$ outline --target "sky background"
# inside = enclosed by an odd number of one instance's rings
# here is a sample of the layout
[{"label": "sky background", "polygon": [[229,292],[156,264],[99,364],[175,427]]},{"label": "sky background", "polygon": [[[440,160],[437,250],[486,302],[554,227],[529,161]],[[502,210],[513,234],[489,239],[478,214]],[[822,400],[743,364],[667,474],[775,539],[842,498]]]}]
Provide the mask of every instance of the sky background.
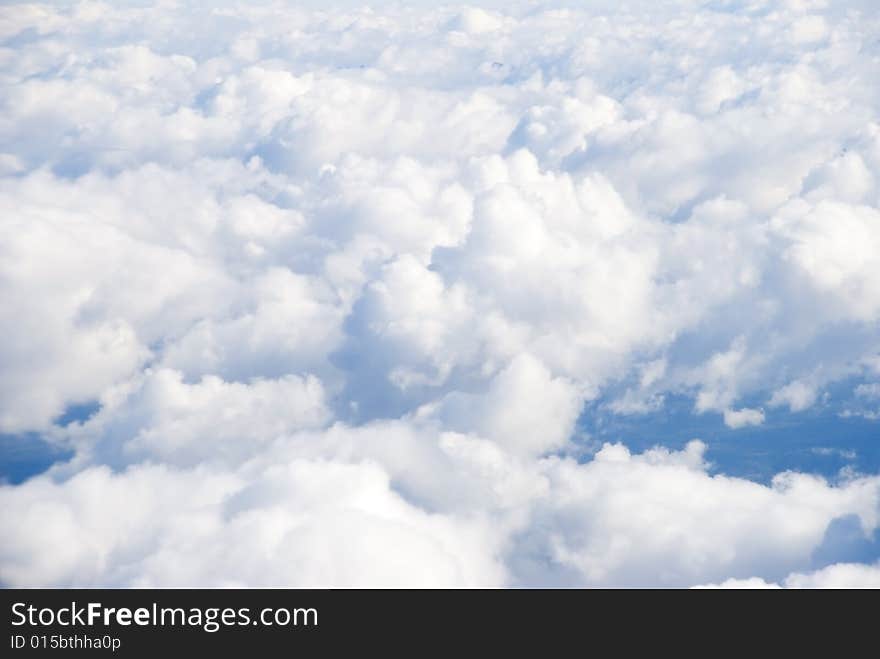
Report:
[{"label": "sky background", "polygon": [[15,586],[880,586],[880,32],[880,18],[871,2],[807,0],[572,2],[540,1],[467,5],[406,2],[159,2],[4,4],[0,9],[0,542],[0,584]]}]

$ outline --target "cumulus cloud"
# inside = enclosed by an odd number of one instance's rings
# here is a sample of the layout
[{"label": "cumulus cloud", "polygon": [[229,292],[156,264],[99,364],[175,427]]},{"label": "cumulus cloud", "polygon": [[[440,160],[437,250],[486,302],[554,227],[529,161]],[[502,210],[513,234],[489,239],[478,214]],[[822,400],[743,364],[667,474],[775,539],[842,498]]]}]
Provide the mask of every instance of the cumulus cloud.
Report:
[{"label": "cumulus cloud", "polygon": [[[595,408],[620,416],[662,412],[671,397],[744,437],[783,406],[795,415],[819,406],[830,388],[851,381],[852,412],[870,418],[880,366],[880,133],[876,68],[878,18],[861,2],[793,2],[773,10],[759,5],[636,2],[642,11],[561,1],[463,7],[288,3],[231,6],[66,4],[5,6],[0,23],[0,434],[38,436],[74,456],[19,485],[0,485],[0,582],[11,585],[772,585],[873,585],[877,566],[852,561],[826,542],[838,519],[852,520],[866,539],[880,526],[880,476],[845,471],[830,479],[788,470],[764,484],[723,474],[711,464],[703,441],[637,451],[590,437],[580,421]],[[62,421],[69,410],[86,405],[95,413]]]},{"label": "cumulus cloud", "polygon": [[589,463],[557,457],[536,461],[513,455],[491,440],[405,424],[380,424],[360,429],[338,426],[325,431],[296,433],[267,444],[259,430],[237,433],[251,448],[251,456],[231,456],[219,449],[196,467],[183,451],[172,455],[165,446],[146,443],[137,435],[129,443],[164,463],[139,462],[115,473],[103,466],[84,467],[68,478],[46,475],[4,490],[4,524],[11,532],[2,554],[4,582],[16,584],[141,585],[199,584],[382,585],[433,585],[456,586],[558,583],[577,585],[688,585],[732,574],[784,575],[793,566],[808,567],[832,520],[852,515],[869,532],[879,527],[880,478],[858,477],[834,486],[817,477],[794,473],[780,474],[769,486],[707,473],[703,444],[695,441],[678,453],[659,448],[635,456],[621,445],[606,444]]},{"label": "cumulus cloud", "polygon": [[716,585],[698,586],[703,588],[764,589],[793,588],[830,589],[853,588],[875,589],[880,587],[880,564],[872,565],[845,563],[838,563],[810,573],[794,573],[785,578],[781,585],[773,582],[769,583],[760,578],[755,577],[747,579],[730,579]]},{"label": "cumulus cloud", "polygon": [[806,382],[802,381],[794,381],[775,391],[769,401],[770,406],[787,405],[792,412],[797,412],[802,411],[812,406],[816,399],[818,392]]},{"label": "cumulus cloud", "polygon": [[726,409],[723,416],[725,425],[733,429],[749,426],[761,425],[765,419],[764,411],[748,408],[744,408],[736,410]]},{"label": "cumulus cloud", "polygon": [[793,574],[786,578],[785,583],[786,587],[793,588],[880,588],[880,564],[871,565],[857,564],[842,564],[832,565],[811,573],[803,574]]}]

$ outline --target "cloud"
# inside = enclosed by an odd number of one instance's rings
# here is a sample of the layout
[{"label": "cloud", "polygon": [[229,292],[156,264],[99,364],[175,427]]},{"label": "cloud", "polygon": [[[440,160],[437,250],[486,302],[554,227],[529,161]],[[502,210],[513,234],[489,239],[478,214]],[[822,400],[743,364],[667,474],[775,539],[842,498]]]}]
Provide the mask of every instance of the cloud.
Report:
[{"label": "cloud", "polygon": [[[390,489],[387,477],[378,466],[298,461],[263,467],[256,478],[199,468],[189,472],[144,464],[115,475],[102,466],[84,470],[60,486],[44,480],[31,481],[28,487],[8,493],[9,513],[3,525],[14,532],[14,541],[3,549],[3,583],[31,584],[159,586],[163,585],[338,585],[461,586],[500,583],[504,569],[491,556],[491,542],[477,525],[431,515],[409,505]],[[36,506],[42,508],[41,523],[23,513]]]},{"label": "cloud", "polygon": [[880,565],[847,564],[842,563],[829,566],[812,573],[802,574],[793,574],[785,579],[786,587],[793,588],[876,588],[880,587]]},{"label": "cloud", "polygon": [[795,381],[788,384],[774,392],[769,402],[770,407],[780,406],[786,404],[792,412],[798,412],[807,409],[812,406],[816,399],[817,393],[814,388],[807,383],[802,381]]},{"label": "cloud", "polygon": [[872,383],[868,384],[863,384],[856,386],[855,393],[857,397],[871,401],[880,399],[880,383]]},{"label": "cloud", "polygon": [[876,317],[880,304],[880,278],[878,272],[877,250],[880,246],[880,213],[875,208],[824,201],[812,208],[803,202],[793,203],[782,210],[774,220],[776,229],[792,241],[785,257],[804,273],[819,295],[831,293],[828,303],[835,306],[827,311],[832,318],[838,314],[868,321]]},{"label": "cloud", "polygon": [[439,407],[429,413],[439,418],[445,427],[476,434],[494,441],[512,452],[540,455],[562,447],[572,434],[581,406],[582,397],[571,383],[558,378],[554,379],[541,363],[528,355],[520,355],[492,380],[487,392],[481,395],[457,393],[449,394],[439,403]]},{"label": "cloud", "polygon": [[763,411],[749,408],[743,408],[736,410],[726,409],[723,416],[725,425],[734,429],[750,426],[760,425],[764,422],[765,418]]},{"label": "cloud", "polygon": [[292,431],[322,427],[330,421],[331,415],[326,406],[324,390],[319,380],[313,377],[285,376],[277,380],[256,380],[249,383],[226,382],[215,376],[207,376],[193,384],[184,383],[181,372],[162,369],[156,371],[148,370],[139,382],[108,392],[101,410],[75,431],[102,462],[125,464],[136,461],[140,455],[166,464],[194,466],[207,461],[232,461],[236,464],[259,450],[259,445],[270,442]]},{"label": "cloud", "polygon": [[749,589],[772,588],[792,588],[827,589],[860,588],[872,589],[880,587],[880,565],[873,565],[838,563],[810,573],[794,573],[785,578],[782,586],[775,583],[768,583],[759,578],[739,579],[728,580],[718,585],[701,586],[705,588],[738,588]]},{"label": "cloud", "polygon": [[[694,441],[679,453],[656,449],[635,456],[619,445],[605,445],[590,463],[580,465],[564,460],[551,467],[559,490],[542,511],[543,524],[552,529],[535,538],[527,534],[521,537],[523,557],[538,552],[551,556],[555,577],[575,583],[614,585],[633,585],[650,582],[662,585],[682,585],[702,582],[698,574],[779,574],[787,563],[806,563],[829,523],[851,505],[861,509],[869,529],[876,523],[876,480],[854,481],[837,489],[813,477],[795,473],[779,474],[769,488],[740,479],[708,475],[703,460],[704,444]],[[534,575],[535,584],[548,579],[546,574]]]},{"label": "cloud", "polygon": [[[679,453],[660,448],[634,455],[621,445],[606,444],[587,464],[559,456],[538,461],[508,452],[496,442],[469,435],[441,432],[413,421],[295,432],[267,441],[263,427],[234,433],[247,450],[199,447],[211,456],[195,465],[187,452],[144,440],[160,433],[142,430],[127,444],[154,458],[114,472],[104,466],[87,466],[66,477],[63,467],[18,486],[0,488],[8,537],[2,556],[2,581],[11,584],[145,585],[403,585],[482,586],[566,583],[573,585],[685,585],[708,582],[730,574],[783,577],[792,566],[807,567],[832,521],[849,515],[868,533],[880,526],[880,478],[862,477],[832,485],[817,477],[793,473],[778,475],[770,486],[707,473],[704,444],[694,441]],[[232,388],[226,395],[249,396],[250,392]],[[166,420],[156,419],[155,430],[170,428]]]},{"label": "cloud", "polygon": [[693,588],[700,589],[778,589],[782,587],[775,583],[769,583],[758,577],[744,579],[729,579],[719,584],[711,584],[696,586]]},{"label": "cloud", "polygon": [[[764,484],[726,475],[702,440],[675,451],[629,435],[606,443],[586,431],[590,415],[670,414],[670,402],[748,435],[784,406],[794,415],[827,408],[870,419],[880,348],[880,131],[875,67],[877,19],[864,2],[790,3],[776,9],[636,3],[638,10],[561,1],[457,7],[292,3],[234,6],[61,4],[7,6],[0,22],[0,434],[35,437],[73,452],[72,459],[18,485],[0,485],[0,582],[11,585],[789,585],[873,583],[876,566],[826,538],[845,517],[867,538],[878,528],[880,481],[851,469],[826,478],[787,470]],[[67,416],[83,404],[96,409],[89,419]]]}]

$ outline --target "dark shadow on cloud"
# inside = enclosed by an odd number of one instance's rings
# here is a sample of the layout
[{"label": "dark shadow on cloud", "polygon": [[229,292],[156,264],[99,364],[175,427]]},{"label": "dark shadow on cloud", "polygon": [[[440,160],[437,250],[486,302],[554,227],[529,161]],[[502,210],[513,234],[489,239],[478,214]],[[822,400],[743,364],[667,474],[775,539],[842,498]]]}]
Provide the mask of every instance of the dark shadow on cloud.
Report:
[{"label": "dark shadow on cloud", "polygon": [[335,412],[341,419],[354,423],[363,423],[380,418],[398,418],[407,412],[410,402],[405,394],[385,377],[378,377],[377,374],[388,373],[395,363],[393,350],[376,340],[370,341],[370,324],[365,302],[362,300],[355,304],[352,314],[345,320],[344,327],[347,337],[343,346],[329,357],[330,364],[349,374],[344,389],[334,402]]},{"label": "dark shadow on cloud", "polygon": [[94,164],[92,157],[85,153],[79,152],[74,152],[65,156],[55,164],[51,168],[54,175],[60,178],[74,180],[88,173],[92,170]]},{"label": "dark shadow on cloud", "polygon": [[20,48],[36,42],[43,38],[42,36],[36,28],[26,28],[4,40],[0,41],[0,47],[12,49]]}]

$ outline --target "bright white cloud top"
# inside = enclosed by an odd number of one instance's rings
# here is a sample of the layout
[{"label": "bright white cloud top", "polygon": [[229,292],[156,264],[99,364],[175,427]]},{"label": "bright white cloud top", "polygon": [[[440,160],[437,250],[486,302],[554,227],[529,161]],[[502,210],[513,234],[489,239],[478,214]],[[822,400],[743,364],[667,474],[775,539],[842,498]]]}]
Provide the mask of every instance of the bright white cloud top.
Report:
[{"label": "bright white cloud top", "polygon": [[[846,414],[880,423],[880,20],[872,1],[544,2],[477,8],[388,5],[309,8],[300,3],[8,5],[0,10],[0,432],[13,439],[37,436],[74,454],[41,474],[0,487],[0,582],[7,585],[495,586],[500,585],[795,586],[878,585],[880,566],[835,550],[842,535],[870,544],[880,528],[880,475],[847,468],[829,478],[792,469],[763,484],[711,469],[703,441],[641,451],[592,439],[578,421],[589,403],[623,417],[661,411],[671,395],[688,397],[692,414],[714,416],[743,436],[761,427],[774,409],[804,415],[827,402],[829,390],[853,382]],[[62,424],[61,417],[83,404],[98,410]]]}]

